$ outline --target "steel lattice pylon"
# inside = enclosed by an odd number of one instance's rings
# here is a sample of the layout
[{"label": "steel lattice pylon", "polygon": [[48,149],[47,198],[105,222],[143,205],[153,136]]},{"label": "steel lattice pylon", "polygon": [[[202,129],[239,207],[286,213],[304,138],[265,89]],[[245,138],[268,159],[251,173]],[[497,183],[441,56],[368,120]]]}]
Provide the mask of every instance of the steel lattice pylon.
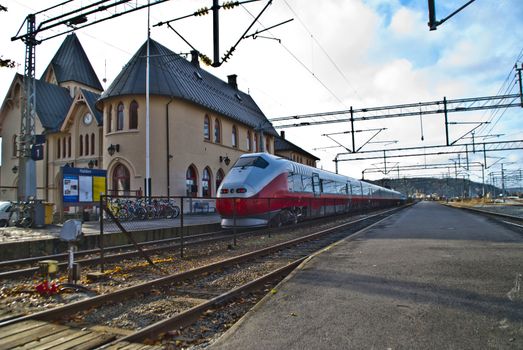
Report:
[{"label": "steel lattice pylon", "polygon": [[24,75],[24,100],[20,131],[18,152],[19,150],[19,168],[18,199],[26,201],[31,197],[36,197],[36,167],[35,162],[31,157],[31,147],[34,142],[35,130],[36,101],[35,76],[35,50],[37,43],[35,37],[35,15],[32,14],[26,17],[27,25],[27,32],[32,34],[23,39],[26,45]]}]

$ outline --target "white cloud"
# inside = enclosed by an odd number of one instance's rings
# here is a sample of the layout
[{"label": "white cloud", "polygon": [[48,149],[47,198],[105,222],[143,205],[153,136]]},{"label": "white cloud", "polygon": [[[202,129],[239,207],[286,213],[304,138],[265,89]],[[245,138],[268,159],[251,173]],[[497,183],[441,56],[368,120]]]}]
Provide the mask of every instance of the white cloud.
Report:
[{"label": "white cloud", "polygon": [[[494,2],[476,2],[432,32],[428,30],[426,2],[390,0],[326,0],[316,3],[297,0],[274,1],[260,21],[267,27],[290,18],[295,20],[264,34],[281,39],[282,43],[262,38],[242,40],[231,60],[218,69],[207,69],[224,80],[228,74],[238,74],[240,88],[251,93],[268,117],[345,109],[351,106],[357,108],[435,100],[444,97],[455,98],[491,95],[497,92],[521,49],[523,9],[517,0],[506,0]],[[145,10],[82,30],[78,35],[100,79],[106,75],[110,82],[145,40]],[[377,136],[378,140],[396,139],[401,142],[390,147],[436,144],[443,140],[442,116],[424,117],[425,141],[421,144],[419,118],[407,118],[357,124],[356,128],[388,127],[387,131]],[[0,13],[4,29],[0,34],[0,54],[24,64],[24,48],[21,42],[11,43],[10,38],[20,26],[31,7],[40,9],[55,2],[42,0],[37,6],[31,0],[18,0],[9,5],[9,13]],[[320,134],[349,129],[348,123],[310,128],[297,128],[286,130],[289,140],[322,157],[325,168],[333,170],[332,158],[341,150],[313,151],[312,148],[332,145],[331,141]],[[175,22],[174,26],[194,45],[208,55],[212,55],[211,15]],[[221,53],[235,43],[253,18],[241,7],[221,12]],[[178,0],[153,7],[152,23],[178,17],[210,4],[210,0]],[[187,45],[171,31],[164,26],[152,28],[153,38],[176,52],[189,52]],[[63,39],[57,38],[37,46],[37,74],[38,78]],[[362,168],[369,167],[371,162],[339,164],[342,171],[359,177]],[[0,95],[4,97],[13,75],[13,70],[0,69]],[[438,12],[439,19],[461,5],[461,1],[443,2]],[[262,1],[244,5],[252,14],[257,15],[266,2]],[[476,113],[451,117],[473,120],[485,119],[489,114]],[[495,131],[515,130],[514,123],[506,126],[502,119]],[[466,128],[454,127],[452,136],[458,137]],[[356,135],[359,146],[366,141],[366,135]],[[255,24],[252,31],[264,28],[259,24]],[[288,9],[287,2],[300,18]],[[300,23],[300,19],[304,22],[311,34]],[[521,120],[520,113],[514,120]],[[23,66],[17,70],[23,73]]]},{"label": "white cloud", "polygon": [[401,7],[393,16],[389,27],[394,34],[402,36],[411,37],[421,32],[420,28],[423,28],[423,21],[420,13],[414,11],[404,7]]}]

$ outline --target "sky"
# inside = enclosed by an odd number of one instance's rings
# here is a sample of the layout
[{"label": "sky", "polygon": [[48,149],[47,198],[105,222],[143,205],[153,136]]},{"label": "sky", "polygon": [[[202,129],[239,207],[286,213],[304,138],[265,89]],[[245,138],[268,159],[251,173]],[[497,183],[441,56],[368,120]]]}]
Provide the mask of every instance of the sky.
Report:
[{"label": "sky", "polygon": [[[230,60],[218,68],[206,67],[209,72],[224,80],[231,74],[237,74],[239,88],[251,95],[268,118],[333,111],[433,101],[496,95],[506,93],[517,93],[514,65],[523,63],[523,7],[520,0],[476,1],[433,31],[429,31],[427,1],[411,0],[274,0],[250,30],[249,34],[288,20],[292,21],[240,42]],[[103,84],[106,88],[147,38],[147,10],[140,11],[75,31]],[[356,130],[384,128],[363,150],[442,145],[445,141],[444,116],[439,114],[421,117],[417,116],[356,123]],[[15,73],[23,73],[25,46],[20,40],[12,42],[10,38],[16,34],[27,15],[59,3],[55,1],[0,0],[0,4],[8,7],[8,12],[0,12],[0,55],[18,62],[15,69],[0,68],[0,96],[5,96]],[[469,124],[453,124],[450,128],[451,141],[470,131],[478,122],[493,121],[479,127],[475,133],[477,141],[523,140],[522,108],[449,114],[450,121]],[[285,129],[287,139],[321,159],[318,166],[331,171],[335,168],[333,160],[344,148],[333,148],[339,143],[350,148],[350,134],[332,135],[336,142],[323,135],[351,130],[347,122]],[[220,46],[221,56],[238,40],[268,2],[263,0],[220,11]],[[380,173],[375,169],[383,169],[383,160],[339,161],[339,173],[359,178],[364,170],[367,178],[456,175],[446,170],[433,170]],[[212,15],[189,18],[173,22],[173,27],[198,50],[212,58]],[[212,0],[174,0],[151,7],[151,25],[193,13],[198,9],[212,6]],[[523,169],[523,149],[518,151],[489,153],[487,173],[500,171],[501,162],[508,170]],[[150,28],[152,38],[177,53],[188,53],[191,47],[164,25]],[[36,74],[39,78],[65,37],[60,36],[42,42],[36,49]],[[388,167],[421,164],[450,163],[457,155],[389,159]],[[442,19],[464,4],[465,0],[436,0],[436,19]],[[95,0],[77,0],[47,13],[37,15],[37,24],[44,20],[46,15],[55,16]],[[362,131],[355,134],[357,147],[362,146],[374,133],[370,131]],[[469,154],[469,162],[483,161],[483,154]],[[481,171],[467,173],[472,180],[481,181]],[[46,33],[44,37],[64,31],[62,27]],[[481,135],[504,134],[496,138],[482,139]],[[143,4],[145,0],[135,0],[132,4]]]}]

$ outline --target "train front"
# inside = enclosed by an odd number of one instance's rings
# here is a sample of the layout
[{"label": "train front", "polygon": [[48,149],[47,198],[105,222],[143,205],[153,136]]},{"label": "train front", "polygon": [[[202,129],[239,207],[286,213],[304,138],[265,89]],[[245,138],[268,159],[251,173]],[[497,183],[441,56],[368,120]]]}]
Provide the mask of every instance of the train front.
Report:
[{"label": "train front", "polygon": [[221,224],[223,228],[238,227],[258,227],[267,226],[275,211],[273,198],[277,197],[287,190],[287,176],[285,160],[266,153],[243,154],[233,166],[222,182],[218,190],[216,207],[218,212],[222,217]]}]

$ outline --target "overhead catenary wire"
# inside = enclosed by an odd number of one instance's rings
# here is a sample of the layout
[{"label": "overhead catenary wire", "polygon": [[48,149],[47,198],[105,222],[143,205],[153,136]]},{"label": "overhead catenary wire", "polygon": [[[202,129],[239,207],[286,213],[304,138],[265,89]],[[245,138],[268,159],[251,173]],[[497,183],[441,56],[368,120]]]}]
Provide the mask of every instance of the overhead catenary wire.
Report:
[{"label": "overhead catenary wire", "polygon": [[[523,48],[522,48],[516,58],[515,62],[515,66],[511,68],[505,79],[501,85],[497,93],[499,95],[505,95],[509,94],[512,90],[516,79],[515,71],[515,67],[519,61],[523,58]],[[490,117],[486,120],[490,123],[490,127],[486,133],[488,126],[487,124],[483,125],[478,131],[478,133],[484,133],[488,134],[493,130],[500,118],[496,122],[492,123],[498,112],[497,108],[496,110],[492,111]]]},{"label": "overhead catenary wire", "polygon": [[[278,43],[283,47],[286,52],[303,68],[321,85],[342,105],[346,108],[346,106],[342,100],[323,82],[313,71],[294,54],[291,50],[287,48],[283,42]],[[249,10],[242,5],[242,7],[251,17],[255,17]],[[266,27],[258,20],[257,22],[265,29]],[[269,29],[268,33],[273,36],[274,36]]]},{"label": "overhead catenary wire", "polygon": [[353,91],[357,98],[361,101],[363,101],[357,90],[332,58],[320,42],[316,38],[314,35],[308,28],[298,14],[294,10],[286,0],[284,2],[302,26],[309,34],[311,38],[318,46],[336,70],[347,84]]}]

